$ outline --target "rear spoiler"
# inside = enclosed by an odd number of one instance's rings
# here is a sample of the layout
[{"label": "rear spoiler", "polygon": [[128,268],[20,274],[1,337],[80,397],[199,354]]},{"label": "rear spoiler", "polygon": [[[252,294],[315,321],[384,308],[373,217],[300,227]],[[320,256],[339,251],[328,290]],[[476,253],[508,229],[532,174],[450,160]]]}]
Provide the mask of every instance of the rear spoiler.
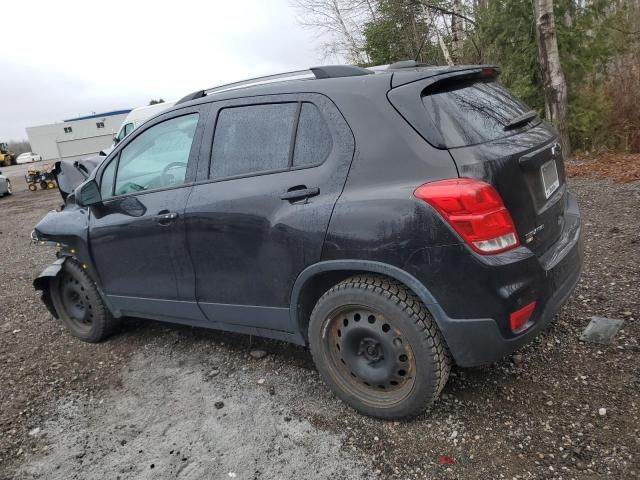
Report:
[{"label": "rear spoiler", "polygon": [[461,66],[435,70],[431,68],[418,68],[407,71],[394,72],[391,83],[391,87],[395,88],[422,80],[426,80],[422,84],[424,88],[433,85],[437,83],[446,82],[452,79],[475,78],[497,78],[500,72],[499,66],[493,65],[475,65],[473,66]]}]

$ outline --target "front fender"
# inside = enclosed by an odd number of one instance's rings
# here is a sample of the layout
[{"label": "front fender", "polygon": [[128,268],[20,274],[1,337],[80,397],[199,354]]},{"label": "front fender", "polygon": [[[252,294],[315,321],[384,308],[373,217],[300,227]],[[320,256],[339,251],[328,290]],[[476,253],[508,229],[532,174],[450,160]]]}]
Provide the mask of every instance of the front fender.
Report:
[{"label": "front fender", "polygon": [[[64,256],[59,258],[45,269],[33,282],[34,289],[42,292],[41,299],[51,314],[58,319],[59,317],[51,298],[50,288],[51,286],[51,281],[61,272],[65,262],[69,261],[73,258],[68,256]],[[99,294],[106,307],[114,317],[119,318],[122,316],[121,312],[113,307],[104,294],[99,284],[94,280]]]}]

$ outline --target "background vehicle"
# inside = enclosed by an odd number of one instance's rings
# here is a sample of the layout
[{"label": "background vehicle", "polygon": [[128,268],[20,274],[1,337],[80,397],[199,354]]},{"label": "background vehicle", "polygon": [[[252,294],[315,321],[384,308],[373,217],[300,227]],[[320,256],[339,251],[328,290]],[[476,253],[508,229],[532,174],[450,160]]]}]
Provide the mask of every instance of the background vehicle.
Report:
[{"label": "background vehicle", "polygon": [[33,241],[65,244],[55,264],[33,283],[49,307],[75,335],[88,342],[104,339],[123,316],[136,316],[265,336],[308,345],[321,375],[337,396],[363,413],[384,418],[402,418],[420,413],[435,400],[446,383],[452,362],[464,367],[492,363],[532,339],[551,322],[576,285],[582,266],[581,220],[575,199],[567,189],[557,134],[496,82],[497,69],[491,66],[427,67],[404,63],[376,73],[358,67],[331,66],[250,80],[194,93],[132,133],[67,198],[64,210],[48,214],[34,229]]},{"label": "background vehicle", "polygon": [[175,102],[163,102],[158,104],[141,107],[134,109],[128,114],[118,132],[114,137],[114,142],[110,148],[101,152],[107,155],[112,151],[114,147],[136,128],[150,118],[172,107]]},{"label": "background vehicle", "polygon": [[14,155],[12,151],[8,147],[7,143],[0,142],[0,166],[8,166],[16,164],[15,160],[16,160]]},{"label": "background vehicle", "polygon": [[30,191],[35,192],[38,186],[42,189],[52,189],[56,188],[56,181],[55,176],[50,165],[44,165],[41,171],[33,168],[30,168],[25,175],[25,180]]},{"label": "background vehicle", "polygon": [[42,157],[39,155],[32,152],[26,152],[19,155],[16,160],[16,164],[23,164],[41,161]]},{"label": "background vehicle", "polygon": [[5,176],[3,175],[1,171],[0,172],[0,196],[4,196],[11,195],[12,193],[12,189],[10,180]]}]

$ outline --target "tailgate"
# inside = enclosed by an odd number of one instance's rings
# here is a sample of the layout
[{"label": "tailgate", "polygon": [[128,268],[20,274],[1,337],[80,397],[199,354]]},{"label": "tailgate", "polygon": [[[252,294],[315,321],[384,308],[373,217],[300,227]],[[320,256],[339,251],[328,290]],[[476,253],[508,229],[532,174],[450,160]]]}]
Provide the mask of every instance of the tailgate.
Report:
[{"label": "tailgate", "polygon": [[[542,124],[526,132],[480,145],[450,149],[450,152],[456,163],[461,177],[478,178],[492,184],[500,194],[514,221],[521,242],[539,256],[545,252],[558,240],[563,228],[566,199],[566,186],[563,157],[553,131]],[[557,171],[557,184],[553,181]]]},{"label": "tailgate", "polygon": [[480,179],[493,185],[500,194],[513,219],[521,244],[528,247],[539,256],[558,240],[563,228],[566,190],[563,158],[555,130],[539,120],[533,112],[496,81],[497,70],[487,67],[449,70],[390,89],[388,99],[409,124],[433,146],[449,151],[458,169],[459,176]]}]

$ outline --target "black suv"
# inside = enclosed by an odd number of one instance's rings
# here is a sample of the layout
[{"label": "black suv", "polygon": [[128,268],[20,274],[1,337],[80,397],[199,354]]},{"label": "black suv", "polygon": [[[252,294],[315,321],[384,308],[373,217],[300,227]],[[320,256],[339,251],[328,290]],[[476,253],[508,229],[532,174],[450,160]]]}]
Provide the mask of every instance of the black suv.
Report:
[{"label": "black suv", "polygon": [[129,135],[95,168],[62,162],[55,167],[65,206],[42,219],[32,234],[34,242],[59,246],[58,260],[33,282],[54,316],[61,319],[73,335],[92,343],[106,338],[121,317],[136,316],[263,336],[309,346],[320,374],[338,396],[362,413],[384,418],[400,418],[418,414],[431,404],[445,385],[452,362],[464,367],[494,362],[533,338],[552,320],[579,280],[583,257],[580,216],[575,199],[566,186],[563,160],[557,134],[496,82],[497,69],[491,66],[427,67],[405,63],[374,71],[350,66],[329,66],[246,81],[191,94]]}]

